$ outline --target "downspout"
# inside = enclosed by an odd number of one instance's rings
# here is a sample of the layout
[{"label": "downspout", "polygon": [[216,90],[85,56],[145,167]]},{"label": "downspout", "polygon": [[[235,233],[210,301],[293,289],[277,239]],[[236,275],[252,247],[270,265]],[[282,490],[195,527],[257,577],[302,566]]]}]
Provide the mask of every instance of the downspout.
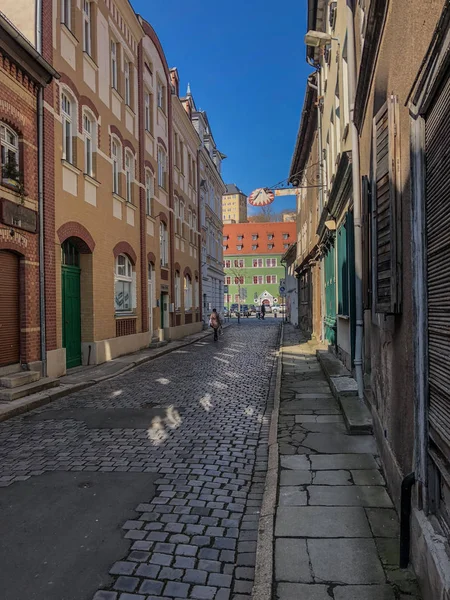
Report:
[{"label": "downspout", "polygon": [[362,283],[362,257],[361,196],[359,151],[359,135],[354,120],[354,108],[356,88],[356,66],[354,20],[352,0],[347,0],[347,52],[349,79],[350,117],[350,124],[352,147],[352,180],[354,215],[355,266],[355,294],[356,316],[355,353],[354,363],[359,399],[363,399],[364,391],[363,366],[363,306]]},{"label": "downspout", "polygon": [[[324,203],[323,200],[324,179],[322,135],[322,114],[319,100],[317,106],[318,132],[319,174],[319,215],[323,214],[322,213]],[[320,261],[321,265],[321,284],[322,288],[321,299],[321,340],[325,341],[325,324],[324,322],[326,309],[325,296],[325,284],[324,263],[324,259]],[[308,78],[308,85],[313,88],[317,89],[318,100],[321,95],[321,74],[320,67],[309,58],[307,58],[307,62],[315,69],[318,75],[318,85],[314,86]]]},{"label": "downspout", "polygon": [[[40,85],[37,98],[37,113],[38,161],[38,197],[39,239],[39,263],[40,329],[40,351],[42,366],[41,368],[43,377],[47,377],[46,340],[46,321],[45,316],[46,312],[45,295],[45,277],[44,254],[44,180],[43,139],[43,87]],[[42,51],[42,0],[36,0],[36,49],[41,55]]]}]

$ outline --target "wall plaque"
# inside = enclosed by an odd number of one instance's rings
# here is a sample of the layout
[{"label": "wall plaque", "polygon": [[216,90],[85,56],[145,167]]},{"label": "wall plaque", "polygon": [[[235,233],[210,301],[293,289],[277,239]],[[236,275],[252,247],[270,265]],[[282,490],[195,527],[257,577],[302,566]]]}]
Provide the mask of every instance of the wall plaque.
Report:
[{"label": "wall plaque", "polygon": [[17,204],[6,199],[2,198],[0,201],[0,220],[3,224],[32,233],[36,233],[37,229],[37,213],[34,211],[19,204]]}]

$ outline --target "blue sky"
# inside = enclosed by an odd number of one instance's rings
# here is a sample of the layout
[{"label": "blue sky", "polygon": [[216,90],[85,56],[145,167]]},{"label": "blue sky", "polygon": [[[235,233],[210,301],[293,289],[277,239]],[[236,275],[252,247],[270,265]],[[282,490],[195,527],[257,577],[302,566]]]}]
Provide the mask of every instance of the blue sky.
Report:
[{"label": "blue sky", "polygon": [[[305,48],[303,40],[306,29],[307,0],[227,0],[223,2],[200,0],[194,3],[180,0],[131,0],[135,10],[153,25],[162,43],[170,67],[178,67],[183,94],[189,81],[197,107],[207,111],[214,136],[219,149],[229,157],[223,162],[223,177],[226,183],[235,183],[247,194],[259,187],[270,187],[287,178],[296,137],[303,101],[306,77],[309,68],[305,61]],[[274,210],[295,206],[295,199],[291,196],[275,199]]]}]

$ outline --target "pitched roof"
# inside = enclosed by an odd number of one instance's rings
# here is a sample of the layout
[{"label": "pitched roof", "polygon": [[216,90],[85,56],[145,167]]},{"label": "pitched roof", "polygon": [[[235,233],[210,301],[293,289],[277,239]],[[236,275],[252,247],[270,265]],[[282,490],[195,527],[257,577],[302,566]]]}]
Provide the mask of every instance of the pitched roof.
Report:
[{"label": "pitched roof", "polygon": [[246,195],[235,185],[237,184],[226,184],[226,190],[224,195],[233,194],[239,194]]}]

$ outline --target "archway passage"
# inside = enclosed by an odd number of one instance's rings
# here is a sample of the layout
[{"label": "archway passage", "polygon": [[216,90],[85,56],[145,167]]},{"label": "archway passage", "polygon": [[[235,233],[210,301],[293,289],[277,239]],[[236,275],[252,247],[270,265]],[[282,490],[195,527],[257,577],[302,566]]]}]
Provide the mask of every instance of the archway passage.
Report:
[{"label": "archway passage", "polygon": [[19,256],[9,251],[0,251],[0,362],[0,367],[20,362],[20,325],[19,302]]},{"label": "archway passage", "polygon": [[81,271],[79,250],[71,237],[63,243],[61,247],[62,251],[62,331],[63,345],[66,349],[66,364],[67,368],[75,367],[80,365],[82,361],[81,344],[81,296],[80,279]]}]

